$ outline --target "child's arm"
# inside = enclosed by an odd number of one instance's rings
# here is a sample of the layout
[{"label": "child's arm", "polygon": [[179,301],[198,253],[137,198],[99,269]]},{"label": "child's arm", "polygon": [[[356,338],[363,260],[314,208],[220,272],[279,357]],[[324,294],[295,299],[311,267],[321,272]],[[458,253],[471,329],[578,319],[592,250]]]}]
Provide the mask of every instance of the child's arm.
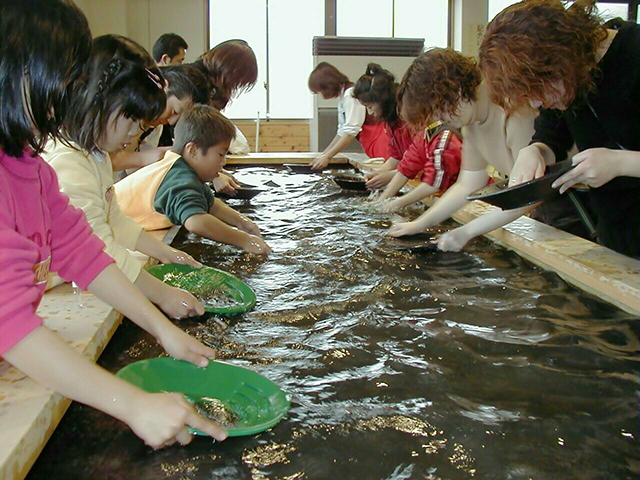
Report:
[{"label": "child's arm", "polygon": [[111,156],[111,159],[114,171],[120,171],[133,168],[138,169],[156,162],[162,159],[166,152],[172,147],[158,147],[140,151],[121,151]]},{"label": "child's arm", "polygon": [[219,199],[215,200],[210,209],[210,213],[224,222],[237,228],[247,233],[261,237],[260,231],[256,224],[230,207],[224,202]]},{"label": "child's arm", "polygon": [[159,240],[149,233],[143,230],[140,234],[136,243],[136,250],[143,253],[148,256],[158,259],[162,263],[172,263],[190,265],[196,267],[202,267],[202,264],[186,253],[170,246]]},{"label": "child's arm", "polygon": [[501,227],[515,220],[540,205],[540,203],[517,209],[503,211],[498,209],[485,214],[462,226],[448,232],[439,237],[438,242],[439,249],[445,251],[460,251],[472,239]]},{"label": "child's arm", "polygon": [[399,192],[402,187],[408,182],[409,178],[404,175],[399,171],[395,173],[393,178],[379,198],[375,200],[381,201],[385,200],[394,196]]},{"label": "child's arm", "polygon": [[394,224],[390,229],[388,235],[396,237],[420,233],[431,226],[436,225],[446,220],[450,217],[467,203],[466,197],[471,193],[487,184],[489,177],[485,170],[472,171],[466,170],[461,170],[459,177],[455,184],[445,192],[445,194],[431,207],[423,214],[415,220],[411,222]]},{"label": "child's arm", "polygon": [[391,212],[395,211],[404,207],[420,201],[427,197],[436,193],[440,190],[424,182],[420,182],[420,184],[404,195],[392,201],[386,206],[385,210]]},{"label": "child's arm", "polygon": [[203,431],[220,441],[226,438],[225,430],[213,422],[199,416],[180,394],[149,394],[118,378],[91,362],[65,343],[55,334],[43,326],[32,331],[3,355],[8,362],[39,383],[67,397],[98,409],[128,424],[132,430],[150,446],[156,448],[175,441],[185,444],[190,442],[191,436],[185,427],[190,426]]},{"label": "child's arm", "polygon": [[[230,210],[232,210],[216,198],[208,214],[196,214],[189,217],[184,223],[185,228],[189,231],[198,235],[220,242],[236,246],[250,253],[267,254],[272,251],[261,238],[238,229],[234,228],[215,215],[218,211],[216,204],[220,203]],[[223,217],[228,213],[223,209]]]},{"label": "child's arm", "polygon": [[381,168],[373,172],[365,174],[366,185],[368,189],[373,190],[379,189],[388,184],[393,178],[395,174],[399,160],[393,158],[389,158],[384,163]]}]

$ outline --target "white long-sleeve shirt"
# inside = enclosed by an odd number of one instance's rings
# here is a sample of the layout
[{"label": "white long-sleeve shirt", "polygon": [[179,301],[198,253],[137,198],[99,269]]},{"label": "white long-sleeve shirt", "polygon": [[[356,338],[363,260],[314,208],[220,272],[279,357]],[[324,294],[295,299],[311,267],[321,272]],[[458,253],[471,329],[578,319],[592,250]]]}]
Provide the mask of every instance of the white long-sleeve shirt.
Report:
[{"label": "white long-sleeve shirt", "polygon": [[84,211],[87,220],[94,232],[106,245],[105,252],[111,256],[130,281],[135,282],[143,265],[127,249],[134,250],[143,227],[119,210],[113,187],[113,168],[108,154],[88,154],[60,143],[49,142],[42,156],[55,170],[59,180],[60,190],[68,196],[71,204]]},{"label": "white long-sleeve shirt", "polygon": [[355,137],[359,134],[365,121],[366,115],[366,109],[353,95],[354,87],[349,87],[342,91],[339,97],[338,106],[338,127],[337,134],[340,136],[350,135]]}]

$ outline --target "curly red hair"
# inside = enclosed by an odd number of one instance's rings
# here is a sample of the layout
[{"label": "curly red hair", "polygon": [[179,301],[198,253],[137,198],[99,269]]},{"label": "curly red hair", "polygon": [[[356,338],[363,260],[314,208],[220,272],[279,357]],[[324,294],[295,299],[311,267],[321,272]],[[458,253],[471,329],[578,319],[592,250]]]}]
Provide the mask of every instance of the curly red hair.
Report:
[{"label": "curly red hair", "polygon": [[481,75],[474,59],[466,57],[450,48],[434,48],[425,52],[416,58],[406,72],[398,89],[398,107],[404,121],[416,129],[425,127],[434,121],[440,120],[445,116],[454,117],[458,112],[461,102],[466,101],[475,101],[477,88],[481,82]]},{"label": "curly red hair", "polygon": [[560,0],[526,0],[507,8],[497,15],[487,27],[479,53],[479,66],[487,83],[491,100],[509,111],[530,107],[532,101],[544,102],[549,95],[555,93],[562,104],[569,105],[578,98],[584,98],[595,86],[593,71],[597,64],[597,49],[608,34],[600,19],[595,13],[595,0],[578,1],[566,9]]}]

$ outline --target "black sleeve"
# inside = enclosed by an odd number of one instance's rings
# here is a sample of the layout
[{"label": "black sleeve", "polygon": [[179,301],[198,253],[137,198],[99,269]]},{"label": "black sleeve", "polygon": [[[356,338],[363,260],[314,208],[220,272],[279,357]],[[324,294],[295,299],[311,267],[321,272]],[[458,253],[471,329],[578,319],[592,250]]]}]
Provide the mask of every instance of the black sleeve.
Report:
[{"label": "black sleeve", "polygon": [[556,162],[566,159],[567,153],[573,145],[574,141],[565,120],[565,112],[559,110],[541,109],[539,116],[535,119],[534,128],[534,134],[531,143],[539,142],[544,144],[551,148],[555,155]]}]

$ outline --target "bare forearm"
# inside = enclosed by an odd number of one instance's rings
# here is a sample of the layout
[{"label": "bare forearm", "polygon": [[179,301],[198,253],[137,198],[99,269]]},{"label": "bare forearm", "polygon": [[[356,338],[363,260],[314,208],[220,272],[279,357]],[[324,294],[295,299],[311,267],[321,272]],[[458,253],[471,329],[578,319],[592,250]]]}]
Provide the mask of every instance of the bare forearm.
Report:
[{"label": "bare forearm", "polygon": [[551,148],[543,143],[537,142],[532,144],[524,148],[537,148],[540,152],[544,159],[546,165],[550,165],[556,162],[555,154]]},{"label": "bare forearm", "polygon": [[398,208],[402,208],[406,206],[420,201],[429,196],[434,194],[438,192],[438,189],[426,183],[421,182],[420,184],[407,193],[401,197],[395,200],[396,204]]},{"label": "bare forearm", "polygon": [[381,195],[379,200],[384,200],[392,197],[396,195],[404,185],[408,182],[408,178],[398,171],[394,176]]},{"label": "bare forearm", "polygon": [[324,153],[325,156],[332,158],[339,153],[343,151],[346,147],[350,145],[356,137],[349,135],[339,136],[337,142],[330,148],[327,149]]},{"label": "bare forearm", "polygon": [[242,215],[241,215],[222,201],[218,199],[216,199],[213,204],[209,212],[209,213],[223,222],[229,225],[237,227],[243,219]]},{"label": "bare forearm", "polygon": [[44,327],[39,327],[24,338],[3,356],[7,361],[37,382],[69,398],[98,409],[121,420],[125,420],[126,412],[141,393],[138,389],[102,369],[80,354],[67,344],[57,335]]},{"label": "bare forearm", "polygon": [[212,215],[208,214],[199,214],[189,217],[184,225],[187,230],[198,235],[208,238],[212,240],[236,246],[242,248],[249,240],[249,234],[234,228]]},{"label": "bare forearm", "polygon": [[140,234],[137,241],[135,246],[136,250],[150,257],[158,259],[162,259],[165,250],[169,248],[166,244],[156,238],[148,232],[143,230]]},{"label": "bare forearm", "polygon": [[[88,289],[99,298],[113,307],[149,333],[158,338],[160,327],[166,324],[172,324],[163,316],[144,294],[148,293],[154,298],[154,291],[143,292],[133,284],[129,280],[115,264],[111,264],[106,268],[89,284]],[[149,275],[146,271],[142,270],[135,283]]]},{"label": "bare forearm", "polygon": [[141,163],[141,158],[138,152],[121,151],[116,154],[110,154],[114,172],[115,171],[120,171],[132,168],[139,168],[143,166]]},{"label": "bare forearm", "polygon": [[640,177],[640,152],[634,151],[624,151],[620,163],[618,171],[618,176]]},{"label": "bare forearm", "polygon": [[335,146],[335,144],[339,141],[341,137],[339,135],[335,135],[334,137],[328,146],[324,149],[322,153],[325,154],[331,149]]}]

